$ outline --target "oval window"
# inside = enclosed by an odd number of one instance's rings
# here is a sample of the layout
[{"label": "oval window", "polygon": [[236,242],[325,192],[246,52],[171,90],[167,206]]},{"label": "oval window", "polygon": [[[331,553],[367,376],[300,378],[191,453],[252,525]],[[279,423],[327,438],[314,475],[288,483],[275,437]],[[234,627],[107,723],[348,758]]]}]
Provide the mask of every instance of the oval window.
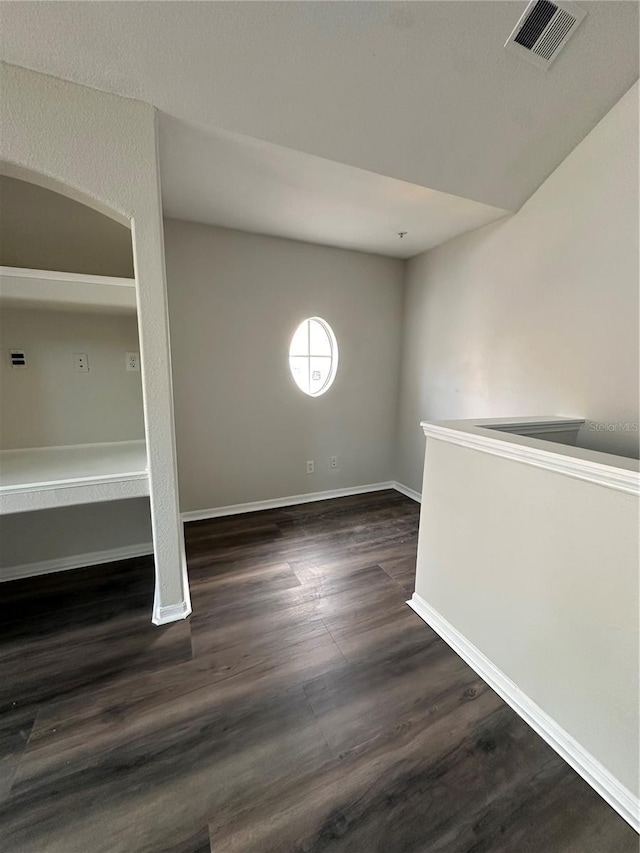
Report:
[{"label": "oval window", "polygon": [[289,352],[289,364],[292,376],[300,389],[309,396],[319,396],[328,390],[335,378],[338,361],[338,349],[335,335],[327,322],[316,316],[305,320],[299,325],[292,339]]}]

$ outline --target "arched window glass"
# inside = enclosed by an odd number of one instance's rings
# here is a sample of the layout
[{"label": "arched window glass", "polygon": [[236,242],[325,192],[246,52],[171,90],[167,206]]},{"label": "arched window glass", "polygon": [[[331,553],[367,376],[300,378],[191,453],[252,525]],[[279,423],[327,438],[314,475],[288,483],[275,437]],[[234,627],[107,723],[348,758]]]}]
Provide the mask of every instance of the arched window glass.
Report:
[{"label": "arched window glass", "polygon": [[311,396],[320,396],[328,390],[335,378],[338,361],[338,349],[335,335],[327,322],[317,316],[305,320],[299,325],[292,339],[289,352],[289,364],[292,375],[299,388],[305,393]]}]

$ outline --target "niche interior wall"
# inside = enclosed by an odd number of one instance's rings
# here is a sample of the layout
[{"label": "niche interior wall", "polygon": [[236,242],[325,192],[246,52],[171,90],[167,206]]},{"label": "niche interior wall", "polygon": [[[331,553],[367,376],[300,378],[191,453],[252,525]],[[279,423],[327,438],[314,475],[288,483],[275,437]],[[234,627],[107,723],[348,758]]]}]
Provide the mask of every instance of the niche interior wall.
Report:
[{"label": "niche interior wall", "polygon": [[182,524],[179,515],[164,253],[157,148],[156,110],[151,105],[102,92],[4,63],[0,67],[3,119],[0,131],[0,173],[51,189],[96,209],[131,228],[135,270],[142,373],[143,397],[156,580],[152,619],[157,625],[183,618],[191,612]]}]

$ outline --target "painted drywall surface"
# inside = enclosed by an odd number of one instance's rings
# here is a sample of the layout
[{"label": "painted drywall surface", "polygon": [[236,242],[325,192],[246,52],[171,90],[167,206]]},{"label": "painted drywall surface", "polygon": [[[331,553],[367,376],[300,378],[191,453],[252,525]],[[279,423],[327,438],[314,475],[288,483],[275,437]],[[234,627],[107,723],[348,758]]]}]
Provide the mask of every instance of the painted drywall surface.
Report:
[{"label": "painted drywall surface", "polygon": [[[400,352],[403,286],[401,261],[236,231],[169,220],[164,222],[171,324],[181,505],[187,511],[391,480]],[[321,316],[332,326],[339,346],[339,368],[330,391],[318,398],[307,397],[296,386],[288,370],[289,342],[299,323],[309,316]],[[315,460],[315,474],[305,474],[306,460]],[[329,456],[338,455],[339,469],[329,469]]]},{"label": "painted drywall surface", "polygon": [[2,569],[76,557],[80,554],[89,554],[151,543],[151,525],[149,500],[145,498],[134,499],[60,508],[49,510],[0,516],[0,581],[2,577]]},{"label": "painted drywall surface", "polygon": [[179,514],[164,256],[157,150],[156,112],[151,105],[114,96],[10,65],[1,64],[2,122],[0,132],[0,171],[12,178],[30,179],[113,216],[125,224],[131,223],[137,288],[145,428],[148,456],[156,574],[155,619],[162,615],[162,608],[184,604],[184,613],[190,609],[183,531]]},{"label": "painted drywall surface", "polygon": [[[161,168],[163,183],[163,208],[167,217],[388,256],[408,258],[472,229],[500,218],[509,211],[405,182],[237,134],[195,126],[160,112],[159,117]],[[398,240],[399,227],[407,233]]]},{"label": "painted drywall surface", "polygon": [[514,216],[454,240],[408,262],[397,479],[419,490],[425,450],[420,420],[547,414],[582,416],[589,421],[612,425],[617,429],[589,433],[590,448],[631,455],[637,454],[638,432],[624,426],[638,424],[638,103],[638,88],[636,84]]},{"label": "painted drywall surface", "polygon": [[[73,8],[54,3],[6,3],[3,8],[2,53],[13,62],[120,94],[143,98],[191,127],[223,128],[420,185],[512,209],[519,205],[638,77],[638,4],[634,2],[587,2],[588,15],[547,74],[502,47],[526,6],[524,0],[468,2],[165,3],[87,3]],[[197,148],[191,147],[175,167],[197,181],[199,173],[189,165]],[[173,212],[177,218],[198,219],[193,206],[188,214]],[[215,162],[217,152],[212,145],[209,162]],[[239,227],[228,221],[215,224]]]},{"label": "painted drywall surface", "polygon": [[0,175],[0,265],[33,269],[54,270],[129,278],[134,276],[130,229],[125,226],[67,197],[31,183]]},{"label": "painted drywall surface", "polygon": [[632,495],[429,438],[425,466],[416,591],[631,791],[638,793],[638,592],[638,498]]},{"label": "painted drywall surface", "polygon": [[[121,441],[145,438],[140,373],[125,371],[126,352],[138,352],[137,320],[134,316],[25,310],[3,308],[0,314],[0,385],[1,389],[0,426],[0,449]],[[24,349],[28,362],[27,369],[12,369],[8,355],[9,349]],[[88,354],[89,373],[75,371],[73,353]]]}]

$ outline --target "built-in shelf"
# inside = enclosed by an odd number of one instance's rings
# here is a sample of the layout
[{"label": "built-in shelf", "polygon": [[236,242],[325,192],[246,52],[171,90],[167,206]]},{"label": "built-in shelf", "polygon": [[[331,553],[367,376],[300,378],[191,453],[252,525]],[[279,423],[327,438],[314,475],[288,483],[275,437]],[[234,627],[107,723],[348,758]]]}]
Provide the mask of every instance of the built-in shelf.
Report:
[{"label": "built-in shelf", "polygon": [[93,444],[8,450],[0,451],[0,515],[74,505],[101,502],[147,496],[149,491],[145,441],[139,440]]},{"label": "built-in shelf", "polygon": [[53,310],[121,313],[136,313],[136,291],[134,279],[120,278],[52,271],[25,269],[0,266],[0,304]]}]

